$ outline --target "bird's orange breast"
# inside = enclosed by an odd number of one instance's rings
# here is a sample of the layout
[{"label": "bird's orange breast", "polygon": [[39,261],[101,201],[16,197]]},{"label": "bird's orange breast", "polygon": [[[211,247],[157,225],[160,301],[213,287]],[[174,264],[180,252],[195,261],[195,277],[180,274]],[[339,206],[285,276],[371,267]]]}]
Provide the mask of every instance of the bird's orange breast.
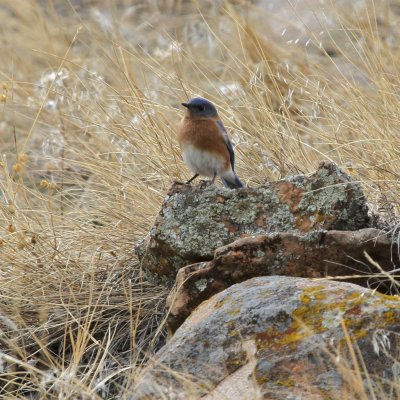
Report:
[{"label": "bird's orange breast", "polygon": [[178,140],[182,151],[185,145],[190,145],[200,150],[211,152],[222,157],[229,162],[230,156],[224,137],[216,123],[217,118],[210,118],[192,117],[186,115],[181,122],[180,128],[178,132]]}]

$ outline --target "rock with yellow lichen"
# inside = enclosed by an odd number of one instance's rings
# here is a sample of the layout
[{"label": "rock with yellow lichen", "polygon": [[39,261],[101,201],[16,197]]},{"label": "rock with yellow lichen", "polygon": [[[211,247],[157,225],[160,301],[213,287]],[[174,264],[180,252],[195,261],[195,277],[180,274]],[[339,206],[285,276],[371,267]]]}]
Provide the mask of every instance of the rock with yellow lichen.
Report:
[{"label": "rock with yellow lichen", "polygon": [[361,187],[334,164],[322,161],[317,171],[310,175],[302,175],[290,176],[276,182],[266,183],[257,187],[234,190],[212,186],[205,188],[176,184],[172,187],[148,236],[135,247],[146,275],[151,281],[164,284],[171,287],[180,268],[189,264],[212,260],[215,249],[229,244],[240,238],[276,232],[291,232],[304,234],[317,230],[358,230],[369,226],[368,208]]},{"label": "rock with yellow lichen", "polygon": [[297,399],[385,398],[394,390],[391,386],[398,378],[396,374],[400,350],[398,336],[400,329],[400,301],[398,297],[383,295],[354,284],[330,281],[313,281],[309,279],[278,276],[254,278],[233,286],[215,295],[196,309],[178,330],[145,371],[130,399],[179,399],[191,393],[191,399],[201,395],[203,399]]},{"label": "rock with yellow lichen", "polygon": [[212,261],[197,263],[181,268],[177,274],[176,283],[167,300],[167,304],[169,308],[168,323],[170,330],[174,331],[201,302],[232,285],[254,277],[276,275],[316,278],[330,277],[352,282],[384,292],[389,292],[391,282],[370,276],[375,272],[379,272],[378,265],[381,270],[390,272],[400,267],[397,246],[393,245],[392,238],[378,229],[367,228],[355,231],[315,231],[306,234],[285,232],[262,235],[243,238],[216,250]]}]

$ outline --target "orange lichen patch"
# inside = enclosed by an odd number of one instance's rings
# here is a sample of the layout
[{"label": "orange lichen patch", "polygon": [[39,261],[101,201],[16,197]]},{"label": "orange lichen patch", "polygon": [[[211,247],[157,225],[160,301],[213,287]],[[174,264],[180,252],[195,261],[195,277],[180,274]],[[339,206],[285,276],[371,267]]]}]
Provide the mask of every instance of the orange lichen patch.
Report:
[{"label": "orange lichen patch", "polygon": [[322,333],[328,329],[322,325],[324,321],[323,314],[327,309],[325,304],[319,300],[315,305],[313,301],[308,304],[301,306],[292,312],[294,320],[291,327],[289,328],[290,332],[289,336],[285,339],[282,340],[282,344],[288,344],[296,342],[301,339],[317,333]]},{"label": "orange lichen patch", "polygon": [[[358,340],[363,338],[367,336],[369,332],[368,329],[364,329],[365,325],[365,321],[361,318],[348,318],[344,317],[343,320],[344,326],[346,327],[346,331],[350,333],[351,337],[351,340]],[[345,347],[347,342],[347,339],[348,338],[344,337],[338,341],[339,345]]]},{"label": "orange lichen patch", "polygon": [[320,228],[324,228],[326,229],[330,227],[335,219],[333,215],[324,214],[319,211],[314,214],[298,215],[295,222],[296,226],[300,231],[307,232],[313,229]]},{"label": "orange lichen patch", "polygon": [[217,204],[218,203],[223,204],[225,203],[225,198],[221,196],[217,196],[215,200]]},{"label": "orange lichen patch", "polygon": [[302,325],[295,319],[287,330],[283,332],[272,327],[269,328],[265,331],[257,334],[255,338],[255,342],[258,350],[272,350],[270,351],[280,350],[284,346],[290,345],[291,348],[296,348],[299,342],[314,333],[310,330],[306,330],[302,329]]},{"label": "orange lichen patch", "polygon": [[235,326],[235,322],[231,320],[230,320],[225,323],[225,327],[228,329],[233,329]]},{"label": "orange lichen patch", "polygon": [[295,225],[296,223],[296,228],[303,232],[307,232],[311,230],[311,229],[314,225],[314,223],[310,217],[311,216],[302,216],[297,218],[296,217]]},{"label": "orange lichen patch", "polygon": [[320,223],[324,222],[328,219],[332,219],[332,216],[329,216],[329,217],[322,213],[323,212],[318,211],[315,215],[315,219],[316,223]]},{"label": "orange lichen patch", "polygon": [[281,182],[277,184],[278,195],[280,202],[286,203],[289,207],[291,211],[296,211],[304,193],[304,190],[291,183],[287,182]]},{"label": "orange lichen patch", "polygon": [[227,363],[230,366],[239,366],[243,365],[243,359],[239,358],[235,358],[235,359],[228,360]]},{"label": "orange lichen patch", "polygon": [[[353,340],[357,340],[361,339],[365,337],[369,334],[369,331],[365,329],[354,329],[354,327],[353,327],[351,336]],[[343,339],[339,342],[342,346],[346,341],[346,339]]]},{"label": "orange lichen patch", "polygon": [[389,325],[393,324],[398,321],[397,314],[396,314],[392,311],[387,311],[383,313],[383,317],[386,323]]},{"label": "orange lichen patch", "polygon": [[[272,350],[281,349],[285,346],[289,346],[289,349],[295,350],[300,342],[308,337],[325,332],[334,327],[329,325],[330,321],[337,316],[341,317],[353,339],[358,340],[368,335],[369,333],[366,320],[362,316],[364,312],[362,305],[366,302],[368,298],[362,297],[359,292],[343,296],[343,293],[338,293],[336,297],[332,292],[326,291],[324,286],[321,286],[303,290],[300,296],[301,305],[291,312],[292,322],[288,328],[284,331],[279,330],[274,327],[269,327],[267,330],[256,335],[256,343],[258,350]],[[374,319],[382,322],[382,326],[387,326],[395,323],[397,314],[393,311],[385,311],[381,316],[374,314]],[[339,341],[345,343],[345,337]]]},{"label": "orange lichen patch", "polygon": [[303,302],[307,302],[308,298],[311,299],[323,300],[327,298],[327,294],[325,291],[326,287],[322,285],[318,285],[320,286],[314,286],[308,289],[304,289],[301,295],[300,296],[300,301]]},{"label": "orange lichen patch", "polygon": [[233,353],[229,353],[226,362],[226,367],[227,367],[229,371],[234,371],[239,367],[243,365],[247,362],[247,355],[245,351],[240,350],[237,352]]},{"label": "orange lichen patch", "polygon": [[398,296],[393,296],[380,293],[377,292],[376,295],[382,298],[382,300],[390,300],[391,302],[396,301],[400,303],[400,297]]},{"label": "orange lichen patch", "polygon": [[280,347],[278,341],[279,343],[279,338],[280,338],[287,332],[280,332],[273,327],[271,326],[264,331],[260,332],[255,335],[255,343],[258,351],[259,350],[264,350],[266,349],[273,350],[276,348]]},{"label": "orange lichen patch", "polygon": [[260,385],[267,383],[269,380],[267,376],[265,375],[257,375],[256,378],[257,383]]},{"label": "orange lichen patch", "polygon": [[300,297],[302,303],[305,304],[309,304],[311,301],[312,300],[310,296],[306,294],[302,294]]},{"label": "orange lichen patch", "polygon": [[[380,306],[389,311],[384,312],[383,315],[390,311],[388,310],[394,310],[398,311],[400,308],[400,297],[396,296],[385,295],[380,293],[375,293],[372,305],[374,307],[378,307]],[[398,317],[394,321],[394,322],[398,322]],[[394,312],[394,316],[399,314],[395,313]],[[391,314],[387,314],[387,316],[393,315]],[[388,322],[390,321],[385,321]]]},{"label": "orange lichen patch", "polygon": [[320,289],[313,291],[315,290],[311,290],[301,294],[300,296],[300,300],[302,303],[307,305],[308,304],[312,301],[314,300],[318,300],[320,301],[326,299],[327,295],[324,291],[319,291],[324,288],[322,286]]},{"label": "orange lichen patch", "polygon": [[333,215],[325,214],[319,211],[315,214],[315,221],[314,226],[316,226],[327,229],[328,228],[331,226],[333,221],[335,221],[335,217]]},{"label": "orange lichen patch", "polygon": [[[355,292],[347,295],[346,298],[349,300],[357,300],[361,301],[362,300],[362,296],[359,292]],[[340,295],[341,293],[341,291],[336,289],[335,294]]]},{"label": "orange lichen patch", "polygon": [[295,385],[295,381],[292,379],[287,379],[285,380],[279,380],[272,382],[276,385],[288,387],[293,387]]},{"label": "orange lichen patch", "polygon": [[296,349],[299,342],[308,337],[327,329],[322,329],[322,321],[320,320],[319,328],[314,327],[311,329],[306,329],[303,323],[297,320],[292,323],[290,328],[286,331],[284,335],[282,335],[278,341],[279,345],[283,346],[288,345],[291,349]]}]

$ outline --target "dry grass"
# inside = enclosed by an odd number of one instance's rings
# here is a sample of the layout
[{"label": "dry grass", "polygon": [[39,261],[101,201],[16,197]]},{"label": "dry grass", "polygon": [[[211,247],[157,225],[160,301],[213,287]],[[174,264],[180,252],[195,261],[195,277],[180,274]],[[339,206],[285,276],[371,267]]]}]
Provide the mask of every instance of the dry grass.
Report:
[{"label": "dry grass", "polygon": [[124,397],[144,362],[164,340],[163,324],[165,291],[145,281],[133,252],[134,243],[146,234],[172,181],[190,176],[181,161],[175,138],[180,102],[195,95],[203,95],[215,102],[236,146],[238,174],[249,186],[293,172],[312,172],[321,159],[331,159],[360,181],[370,201],[371,209],[393,222],[399,213],[400,186],[399,128],[400,116],[398,59],[399,1],[357,1],[352,8],[326,5],[325,14],[317,13],[322,32],[310,30],[299,14],[287,28],[298,29],[299,41],[274,34],[264,21],[280,21],[248,2],[133,1],[102,2],[76,2],[46,1],[3,0],[0,6],[0,151],[0,218],[2,230],[0,245],[0,342],[3,349],[0,359],[0,392],[14,399],[30,395],[42,398],[111,398],[117,393]]}]

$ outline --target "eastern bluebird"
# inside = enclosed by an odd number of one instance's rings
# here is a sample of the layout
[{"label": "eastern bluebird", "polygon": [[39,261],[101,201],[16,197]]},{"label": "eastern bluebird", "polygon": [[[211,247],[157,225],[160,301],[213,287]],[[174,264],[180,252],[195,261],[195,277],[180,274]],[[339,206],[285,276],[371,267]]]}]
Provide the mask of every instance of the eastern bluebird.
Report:
[{"label": "eastern bluebird", "polygon": [[182,103],[183,106],[187,108],[178,133],[178,138],[184,161],[190,170],[195,174],[187,183],[189,183],[199,175],[212,177],[211,183],[214,183],[216,176],[219,175],[225,187],[233,189],[243,187],[242,183],[234,171],[234,152],[233,147],[226,130],[218,115],[216,108],[211,102],[203,98],[198,97],[192,99],[187,103]]}]

